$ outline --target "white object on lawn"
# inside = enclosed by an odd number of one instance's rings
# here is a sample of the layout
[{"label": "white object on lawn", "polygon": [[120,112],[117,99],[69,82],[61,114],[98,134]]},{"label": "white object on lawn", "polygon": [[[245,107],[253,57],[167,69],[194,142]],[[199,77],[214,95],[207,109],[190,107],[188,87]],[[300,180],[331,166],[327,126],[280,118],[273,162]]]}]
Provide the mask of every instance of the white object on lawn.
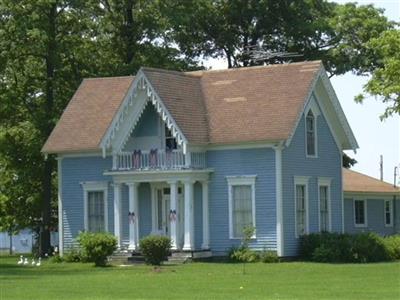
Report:
[{"label": "white object on lawn", "polygon": [[36,266],[41,266],[41,259],[39,256],[39,259],[37,263],[36,262]]},{"label": "white object on lawn", "polygon": [[36,263],[33,257],[32,260],[31,265],[35,265]]},{"label": "white object on lawn", "polygon": [[23,264],[26,265],[28,264],[28,258],[25,258]]},{"label": "white object on lawn", "polygon": [[17,263],[19,265],[23,264],[24,260],[22,255],[21,254],[20,259]]}]

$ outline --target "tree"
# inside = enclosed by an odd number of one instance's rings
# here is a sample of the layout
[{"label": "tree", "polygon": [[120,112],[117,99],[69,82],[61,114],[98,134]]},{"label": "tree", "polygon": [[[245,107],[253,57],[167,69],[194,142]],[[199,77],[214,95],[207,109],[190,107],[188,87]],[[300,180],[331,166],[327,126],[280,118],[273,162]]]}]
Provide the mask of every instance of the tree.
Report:
[{"label": "tree", "polygon": [[343,74],[348,71],[362,73],[371,69],[375,64],[375,58],[365,46],[366,42],[393,26],[383,15],[383,11],[375,8],[371,5],[359,6],[353,3],[341,5],[323,0],[305,1],[282,1],[234,0],[230,1],[216,0],[200,0],[195,2],[180,0],[173,0],[166,2],[161,2],[161,10],[167,15],[173,36],[184,54],[193,57],[199,56],[222,57],[227,60],[229,68],[268,63],[282,63],[285,59],[275,58],[268,60],[260,61],[252,59],[248,52],[249,48],[257,46],[271,52],[296,52],[302,56],[289,58],[293,61],[322,59],[329,74]]},{"label": "tree", "polygon": [[40,150],[69,99],[84,75],[95,73],[97,59],[93,60],[96,53],[95,41],[93,37],[93,26],[85,8],[85,2],[45,0],[37,1],[28,0],[18,1],[3,0],[0,6],[0,59],[1,63],[0,100],[0,142],[2,146],[0,152],[1,167],[4,171],[1,175],[1,181],[6,183],[1,191],[7,198],[9,203],[16,205],[16,211],[28,202],[24,215],[9,212],[16,227],[27,226],[40,231],[40,251],[42,255],[50,251],[50,227],[54,225],[55,208],[54,185],[54,158],[50,156],[47,160],[41,155]]},{"label": "tree", "polygon": [[348,169],[355,165],[357,162],[358,161],[353,158],[352,158],[346,154],[344,152],[343,154],[343,158],[342,165],[343,167]]},{"label": "tree", "polygon": [[356,97],[356,101],[362,102],[367,95],[374,96],[381,100],[388,105],[384,113],[382,114],[381,119],[384,119],[394,114],[400,114],[400,30],[396,29],[392,29],[384,32],[378,37],[370,40],[366,45],[367,48],[373,52],[378,59],[378,65],[371,73],[372,75],[370,79],[364,87],[364,94],[359,95]]}]

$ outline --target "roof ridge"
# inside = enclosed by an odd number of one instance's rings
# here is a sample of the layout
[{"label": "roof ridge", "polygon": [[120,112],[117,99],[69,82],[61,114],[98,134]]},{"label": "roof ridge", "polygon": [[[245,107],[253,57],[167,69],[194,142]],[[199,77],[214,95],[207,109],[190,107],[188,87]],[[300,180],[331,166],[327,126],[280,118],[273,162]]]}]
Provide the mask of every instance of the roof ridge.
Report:
[{"label": "roof ridge", "polygon": [[204,70],[190,71],[184,72],[185,74],[193,76],[200,76],[204,74],[202,73],[208,73],[227,72],[248,71],[250,71],[256,69],[264,69],[282,67],[286,67],[296,65],[319,65],[323,62],[320,60],[313,60],[311,61],[306,61],[290,63],[278,64],[263,65],[253,66],[242,67],[236,68],[222,69],[212,70],[214,69]]},{"label": "roof ridge", "polygon": [[400,191],[400,188],[396,186],[395,186],[392,184],[383,180],[380,180],[376,178],[366,174],[353,170],[346,168],[343,167],[344,170],[349,171],[368,178],[376,181],[383,184],[391,186],[392,188],[399,189]]},{"label": "roof ridge", "polygon": [[133,78],[136,76],[134,75],[127,75],[123,76],[112,76],[96,77],[91,77],[83,78],[83,80],[105,80],[109,79],[126,78]]},{"label": "roof ridge", "polygon": [[[173,74],[176,75],[186,77],[188,76],[187,72],[181,71],[172,70],[166,69],[157,68],[149,67],[141,67],[140,70],[145,71],[155,71],[161,73]],[[189,76],[192,77],[194,76]]]}]

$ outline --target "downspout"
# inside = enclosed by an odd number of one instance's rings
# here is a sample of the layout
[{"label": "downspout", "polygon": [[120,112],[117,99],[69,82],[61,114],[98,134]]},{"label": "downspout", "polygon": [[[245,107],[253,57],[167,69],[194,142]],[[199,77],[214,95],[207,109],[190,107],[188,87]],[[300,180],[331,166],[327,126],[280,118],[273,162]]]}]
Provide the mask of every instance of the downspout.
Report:
[{"label": "downspout", "polygon": [[64,252],[63,237],[64,237],[63,232],[63,217],[62,196],[62,157],[57,156],[57,165],[58,185],[58,224],[59,244],[59,254],[62,258]]}]

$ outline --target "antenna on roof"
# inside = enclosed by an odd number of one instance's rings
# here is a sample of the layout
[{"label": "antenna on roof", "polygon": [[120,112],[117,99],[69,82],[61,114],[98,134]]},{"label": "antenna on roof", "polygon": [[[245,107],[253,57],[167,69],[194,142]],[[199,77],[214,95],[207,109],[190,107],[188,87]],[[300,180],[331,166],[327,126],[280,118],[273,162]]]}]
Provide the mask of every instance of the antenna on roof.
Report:
[{"label": "antenna on roof", "polygon": [[383,181],[383,155],[380,155],[380,180]]},{"label": "antenna on roof", "polygon": [[398,168],[396,165],[394,168],[394,187],[396,187],[396,181],[398,173]]},{"label": "antenna on roof", "polygon": [[292,61],[287,61],[287,59],[304,56],[303,55],[296,52],[274,52],[270,50],[268,50],[265,46],[257,45],[254,45],[246,47],[245,52],[250,58],[251,59],[256,62],[266,62],[268,65],[272,59],[277,60],[284,63],[289,63]]}]

